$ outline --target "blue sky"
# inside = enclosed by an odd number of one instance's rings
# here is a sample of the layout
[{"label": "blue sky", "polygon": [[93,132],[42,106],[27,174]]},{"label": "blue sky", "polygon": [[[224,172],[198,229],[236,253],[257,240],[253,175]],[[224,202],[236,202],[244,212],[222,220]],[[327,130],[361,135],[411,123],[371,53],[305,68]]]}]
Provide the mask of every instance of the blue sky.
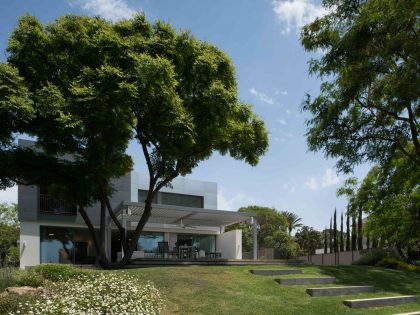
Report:
[{"label": "blue sky", "polygon": [[[25,13],[33,14],[44,23],[54,20],[58,16],[69,13],[96,15],[112,20],[128,17],[137,11],[144,11],[149,20],[161,19],[180,29],[187,29],[200,39],[208,41],[222,49],[231,57],[236,68],[240,99],[252,104],[255,112],[263,118],[270,133],[270,148],[257,167],[252,167],[242,162],[215,154],[208,160],[200,164],[189,177],[218,182],[219,191],[218,202],[219,209],[236,210],[241,206],[256,204],[294,212],[303,218],[305,224],[321,229],[326,226],[335,207],[340,211],[345,209],[345,198],[337,198],[335,192],[345,178],[334,170],[335,161],[325,159],[322,153],[308,153],[305,135],[305,113],[301,113],[300,107],[306,93],[317,95],[320,82],[316,77],[309,76],[307,62],[312,56],[303,50],[299,42],[298,28],[325,12],[318,1],[304,0],[227,0],[140,0],[136,1],[124,0],[3,0],[0,15],[0,61],[6,61],[5,47],[19,16]],[[135,170],[146,172],[138,146],[131,144],[128,151],[136,161]],[[16,188],[0,192],[0,201],[16,202]],[[367,165],[355,169],[355,176],[362,178],[367,172]]]}]

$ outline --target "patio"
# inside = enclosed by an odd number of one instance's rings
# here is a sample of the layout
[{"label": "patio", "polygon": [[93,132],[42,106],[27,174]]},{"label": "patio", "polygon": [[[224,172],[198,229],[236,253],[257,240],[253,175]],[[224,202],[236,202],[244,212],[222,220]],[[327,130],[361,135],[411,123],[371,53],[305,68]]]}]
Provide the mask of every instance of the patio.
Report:
[{"label": "patio", "polygon": [[[183,261],[211,261],[225,259],[242,259],[242,234],[240,230],[234,230],[225,233],[225,227],[237,223],[249,221],[253,226],[253,257],[256,261],[257,245],[257,224],[254,214],[210,209],[161,205],[154,204],[151,215],[139,240],[138,249],[133,253],[132,260],[160,260]],[[122,202],[115,211],[117,217],[126,229],[127,233],[126,237],[130,240],[130,236],[141,217],[143,213],[143,203],[129,202]],[[123,254],[119,247],[116,254],[114,249],[119,245],[115,236],[111,236],[113,247],[112,251],[118,260]],[[111,222],[110,227],[116,234],[115,225]]]}]

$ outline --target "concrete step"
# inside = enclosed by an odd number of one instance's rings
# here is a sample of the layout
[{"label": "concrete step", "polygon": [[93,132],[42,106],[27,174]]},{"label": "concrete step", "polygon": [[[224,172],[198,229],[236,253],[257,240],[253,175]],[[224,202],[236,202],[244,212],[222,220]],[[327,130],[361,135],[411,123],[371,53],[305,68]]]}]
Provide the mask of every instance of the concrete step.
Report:
[{"label": "concrete step", "polygon": [[250,272],[256,275],[264,275],[268,276],[277,275],[298,274],[302,273],[302,269],[252,269],[254,270],[250,270]]},{"label": "concrete step", "polygon": [[306,292],[310,295],[314,297],[325,296],[332,296],[347,295],[360,293],[365,292],[373,292],[375,287],[371,286],[342,286],[340,287],[336,287],[314,288],[310,288],[306,289]]},{"label": "concrete step", "polygon": [[420,315],[420,311],[417,311],[413,312],[403,313],[393,314],[396,315]]},{"label": "concrete step", "polygon": [[374,307],[389,306],[409,303],[417,301],[417,297],[413,295],[409,295],[405,296],[384,297],[378,298],[360,299],[352,300],[348,300],[342,301],[345,305],[351,308],[363,308]]},{"label": "concrete step", "polygon": [[314,277],[310,278],[287,278],[275,279],[275,281],[281,284],[288,285],[296,285],[317,284],[326,284],[333,283],[337,280],[336,279],[335,277]]}]

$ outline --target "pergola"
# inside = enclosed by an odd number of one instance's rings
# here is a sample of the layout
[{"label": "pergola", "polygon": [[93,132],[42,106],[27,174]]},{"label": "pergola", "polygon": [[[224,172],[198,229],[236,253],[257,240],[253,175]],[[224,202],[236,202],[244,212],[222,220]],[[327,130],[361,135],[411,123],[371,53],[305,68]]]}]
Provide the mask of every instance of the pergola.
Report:
[{"label": "pergola", "polygon": [[[153,204],[151,214],[148,223],[161,224],[166,226],[177,225],[181,222],[185,226],[214,227],[219,227],[221,232],[224,227],[237,223],[249,221],[253,227],[253,259],[257,260],[257,226],[256,215],[252,213],[237,212],[221,210],[187,207],[174,206],[168,205]],[[121,202],[115,210],[115,214],[126,229],[139,221],[144,211],[144,204],[136,202]]]}]

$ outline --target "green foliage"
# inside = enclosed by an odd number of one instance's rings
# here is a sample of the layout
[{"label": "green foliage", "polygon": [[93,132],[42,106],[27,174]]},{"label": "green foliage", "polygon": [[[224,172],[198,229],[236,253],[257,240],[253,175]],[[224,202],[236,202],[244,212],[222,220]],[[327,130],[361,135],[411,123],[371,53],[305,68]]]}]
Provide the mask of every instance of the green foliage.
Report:
[{"label": "green foliage", "polygon": [[16,227],[20,226],[19,225],[18,216],[18,211],[17,204],[12,204],[10,205],[6,203],[0,203],[0,224],[10,225]]},{"label": "green foliage", "polygon": [[43,285],[44,280],[42,276],[38,273],[34,271],[36,270],[28,269],[30,270],[26,270],[18,272],[16,281],[16,285],[19,286],[25,286],[38,287]]},{"label": "green foliage", "polygon": [[[1,266],[16,266],[18,263],[18,259],[16,260],[17,241],[19,238],[19,230],[17,227],[0,223],[0,260]],[[16,250],[12,249],[16,247]]]},{"label": "green foliage", "polygon": [[[269,247],[266,243],[266,238],[274,233],[279,230],[286,231],[287,227],[287,223],[286,219],[283,214],[278,212],[275,208],[263,207],[262,206],[250,205],[252,206],[242,207],[237,212],[243,212],[252,213],[256,214],[256,216],[258,227],[258,231],[257,238],[259,247]],[[242,243],[244,251],[251,251],[253,244],[253,229],[250,223],[246,222],[232,225],[227,227],[226,231],[237,229],[242,229]]]},{"label": "green foliage", "polygon": [[[143,216],[133,235],[133,239],[123,263],[127,263],[142,229],[150,216],[152,196],[179,175],[189,174],[198,163],[210,157],[214,150],[255,166],[268,147],[268,136],[263,121],[252,112],[251,106],[239,101],[234,68],[230,58],[215,46],[197,39],[186,31],[178,32],[171,26],[160,21],[150,24],[141,13],[132,18],[114,23],[100,18],[71,15],[63,16],[44,26],[34,17],[27,15],[21,17],[9,40],[8,61],[0,70],[13,79],[0,81],[5,91],[16,91],[18,86],[22,92],[0,94],[0,115],[4,112],[13,119],[14,132],[25,133],[37,138],[38,151],[13,149],[0,151],[0,165],[7,165],[5,180],[48,186],[53,196],[71,204],[76,204],[91,232],[102,266],[107,265],[101,240],[104,236],[105,211],[113,214],[109,199],[114,190],[110,180],[124,175],[131,170],[134,161],[125,153],[129,142],[134,137],[139,143],[148,167],[150,178],[149,196],[146,200]],[[101,234],[96,236],[85,208],[97,202],[101,204]],[[10,109],[12,95],[21,95],[26,98],[12,103],[22,111],[29,106],[30,113],[24,121]],[[123,249],[127,246],[123,227],[113,218],[119,230]],[[6,139],[10,138],[11,131],[7,131]],[[73,156],[63,160],[62,156]]]},{"label": "green foliage", "polygon": [[387,258],[388,259],[392,259],[401,260],[401,258],[394,250],[390,249],[386,249],[378,248],[379,249],[374,249],[365,254],[358,260],[353,263],[355,265],[364,265],[375,266],[377,263],[383,259]]},{"label": "green foliage", "polygon": [[292,212],[286,211],[282,211],[281,214],[286,218],[289,234],[290,236],[292,231],[292,230],[302,226],[302,219],[296,214]]},{"label": "green foliage", "polygon": [[29,294],[23,295],[12,294],[8,294],[8,295],[1,298],[0,299],[0,314],[14,314],[16,313],[22,309],[22,304],[26,304],[30,305],[34,303],[38,300],[38,296]]},{"label": "green foliage", "polygon": [[392,269],[402,270],[409,271],[420,272],[420,266],[413,265],[409,264],[406,263],[393,258],[385,258],[381,260],[374,266]]},{"label": "green foliage", "polygon": [[[388,160],[397,152],[406,155],[413,164],[420,165],[419,121],[420,111],[419,92],[420,79],[418,75],[419,53],[419,43],[418,36],[420,29],[418,18],[420,11],[420,3],[415,0],[400,1],[388,0],[346,1],[326,0],[322,3],[329,13],[304,27],[301,34],[301,43],[307,51],[323,51],[319,58],[311,60],[309,72],[322,78],[320,95],[312,99],[309,95],[302,108],[313,116],[307,121],[308,129],[307,135],[310,151],[322,151],[329,157],[338,158],[337,167],[344,172],[350,172],[354,166],[366,161],[382,163]],[[407,150],[408,143],[412,145],[411,150]]]},{"label": "green foliage", "polygon": [[16,283],[18,270],[16,268],[8,267],[3,267],[5,268],[0,268],[0,293],[2,292],[8,287],[14,286]]},{"label": "green foliage", "polygon": [[295,235],[296,241],[299,245],[304,254],[308,255],[312,255],[315,254],[316,250],[317,249],[322,247],[322,233],[315,230],[311,227],[307,226],[304,226],[299,229]]},{"label": "green foliage", "polygon": [[270,247],[274,248],[274,256],[277,260],[278,258],[282,259],[286,259],[291,258],[298,256],[299,252],[299,245],[292,236],[289,235],[286,231],[282,230],[277,230],[270,235],[265,238],[264,243],[266,247]]},{"label": "green foliage", "polygon": [[64,264],[41,264],[31,268],[31,272],[32,271],[37,274],[42,276],[42,278],[52,281],[56,282],[57,281],[65,281],[76,277],[80,275],[93,275],[94,272],[89,270],[79,268],[72,265]]}]

